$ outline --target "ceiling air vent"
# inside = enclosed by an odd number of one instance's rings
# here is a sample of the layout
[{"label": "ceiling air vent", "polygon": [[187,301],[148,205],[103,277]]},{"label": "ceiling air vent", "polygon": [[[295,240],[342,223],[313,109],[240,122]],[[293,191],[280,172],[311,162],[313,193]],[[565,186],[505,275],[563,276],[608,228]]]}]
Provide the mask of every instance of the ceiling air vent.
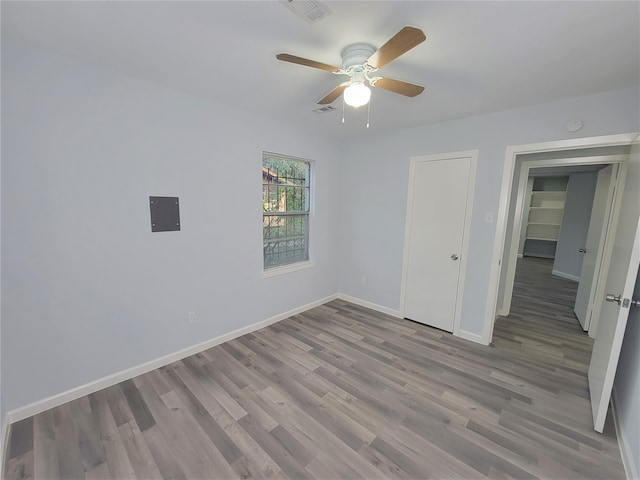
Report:
[{"label": "ceiling air vent", "polygon": [[325,105],[327,106],[322,106],[311,110],[313,111],[313,112],[317,114],[322,114],[337,110],[337,108],[331,105]]},{"label": "ceiling air vent", "polygon": [[311,24],[315,23],[331,13],[328,7],[319,1],[311,0],[281,0],[281,3],[285,4],[289,9],[302,19]]}]

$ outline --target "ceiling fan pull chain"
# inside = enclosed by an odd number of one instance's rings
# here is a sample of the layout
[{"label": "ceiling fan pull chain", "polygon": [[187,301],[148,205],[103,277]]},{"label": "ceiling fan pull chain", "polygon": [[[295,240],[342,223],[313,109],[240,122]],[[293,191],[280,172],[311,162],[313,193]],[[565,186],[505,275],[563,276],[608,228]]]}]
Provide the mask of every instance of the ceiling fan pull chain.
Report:
[{"label": "ceiling fan pull chain", "polygon": [[342,122],[344,125],[345,121],[345,104],[344,97],[343,95],[342,116]]},{"label": "ceiling fan pull chain", "polygon": [[367,117],[367,121],[366,128],[368,129],[370,125],[370,113],[371,101],[369,101],[368,106]]}]

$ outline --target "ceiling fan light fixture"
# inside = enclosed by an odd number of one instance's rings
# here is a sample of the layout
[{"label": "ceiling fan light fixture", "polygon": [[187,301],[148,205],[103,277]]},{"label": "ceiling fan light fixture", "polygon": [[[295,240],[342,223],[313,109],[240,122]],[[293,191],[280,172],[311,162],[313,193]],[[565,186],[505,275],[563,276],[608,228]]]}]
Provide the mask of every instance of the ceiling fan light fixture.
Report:
[{"label": "ceiling fan light fixture", "polygon": [[371,90],[362,82],[352,82],[344,91],[344,100],[346,104],[356,108],[365,105],[369,102],[371,94]]}]

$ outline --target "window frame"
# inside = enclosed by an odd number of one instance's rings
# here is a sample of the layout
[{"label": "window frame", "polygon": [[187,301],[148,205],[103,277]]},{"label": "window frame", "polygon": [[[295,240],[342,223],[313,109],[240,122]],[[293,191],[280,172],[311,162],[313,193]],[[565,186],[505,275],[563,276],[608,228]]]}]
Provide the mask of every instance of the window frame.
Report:
[{"label": "window frame", "polygon": [[[263,176],[262,187],[263,211],[262,220],[263,224],[262,233],[263,246],[262,265],[262,273],[264,278],[309,268],[314,266],[315,262],[312,258],[312,251],[310,243],[312,218],[315,193],[314,184],[314,162],[308,159],[266,151],[262,151],[262,166]],[[270,157],[290,161],[299,162],[305,164],[307,172],[304,185],[300,186],[305,190],[304,210],[293,210],[289,211],[285,210],[280,213],[277,211],[269,211],[265,209],[265,199],[271,196],[269,187],[265,198],[265,184],[264,169],[269,167],[265,165],[265,161]],[[290,216],[303,216],[305,219],[305,228],[304,239],[306,255],[306,259],[296,259],[283,263],[267,266],[265,263],[265,249],[267,242],[265,238],[266,226],[266,218],[279,216],[283,217]],[[299,188],[296,185],[284,188]],[[286,212],[283,216],[282,212]]]}]

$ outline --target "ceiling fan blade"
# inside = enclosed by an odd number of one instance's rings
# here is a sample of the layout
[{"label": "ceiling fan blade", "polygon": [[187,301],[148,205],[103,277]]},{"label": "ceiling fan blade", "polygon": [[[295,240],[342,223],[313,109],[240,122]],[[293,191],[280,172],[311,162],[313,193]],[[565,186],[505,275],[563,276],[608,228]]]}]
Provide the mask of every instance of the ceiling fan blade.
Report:
[{"label": "ceiling fan blade", "polygon": [[288,54],[282,53],[275,56],[279,60],[288,62],[319,69],[327,71],[334,73],[340,73],[340,68],[326,64],[303,58]]},{"label": "ceiling fan blade", "polygon": [[343,92],[349,84],[349,81],[339,85],[332,90],[324,97],[317,103],[320,105],[324,105],[329,104],[336,100]]},{"label": "ceiling fan blade", "polygon": [[371,56],[366,63],[375,69],[381,68],[392,61],[424,41],[426,37],[420,29],[413,27],[407,26],[402,29],[374,53]]},{"label": "ceiling fan blade", "polygon": [[420,94],[424,91],[424,87],[414,84],[389,78],[379,77],[373,81],[372,85],[378,88],[381,88],[396,93],[409,97],[414,97]]}]

